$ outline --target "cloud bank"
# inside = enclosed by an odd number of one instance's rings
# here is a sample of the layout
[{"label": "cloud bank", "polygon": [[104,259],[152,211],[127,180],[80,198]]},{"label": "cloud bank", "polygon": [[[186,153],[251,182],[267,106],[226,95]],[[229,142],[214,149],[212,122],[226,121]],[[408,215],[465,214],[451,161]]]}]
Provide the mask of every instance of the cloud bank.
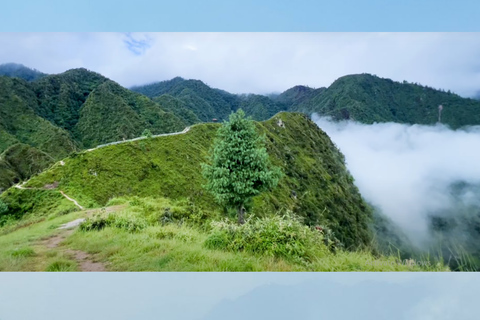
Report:
[{"label": "cloud bank", "polygon": [[[348,168],[355,179],[355,183],[366,200],[386,214],[404,230],[417,243],[426,240],[428,232],[428,216],[452,212],[459,206],[480,205],[480,193],[478,187],[480,183],[480,125],[454,131],[443,125],[439,124],[432,126],[386,123],[367,125],[354,122],[333,122],[328,119],[314,114],[312,120],[329,135],[345,156]],[[455,195],[452,194],[452,186],[459,182],[463,182],[468,185]]]},{"label": "cloud bank", "polygon": [[370,73],[397,81],[408,81],[452,91],[464,96],[473,96],[480,91],[480,33],[124,33],[0,33],[0,63],[16,62],[47,73],[60,73],[68,69],[83,67],[100,73],[127,87],[165,80],[178,76],[201,80],[212,86],[235,93],[263,93],[280,92],[296,85],[307,85],[313,87],[329,86],[336,79],[347,74]]}]

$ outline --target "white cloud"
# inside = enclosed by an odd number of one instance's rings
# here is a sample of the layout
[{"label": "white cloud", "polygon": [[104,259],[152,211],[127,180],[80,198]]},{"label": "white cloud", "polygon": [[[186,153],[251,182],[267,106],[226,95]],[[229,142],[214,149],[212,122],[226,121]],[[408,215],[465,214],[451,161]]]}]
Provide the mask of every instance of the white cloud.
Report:
[{"label": "white cloud", "polygon": [[0,62],[16,62],[50,73],[59,73],[71,68],[84,67],[101,73],[125,86],[129,86],[170,79],[176,76],[199,79],[215,87],[236,93],[256,93],[279,92],[299,84],[315,87],[328,86],[338,77],[348,74],[367,72],[398,81],[408,80],[437,88],[449,89],[463,95],[472,95],[480,90],[480,63],[478,59],[480,52],[480,38],[478,33],[133,33],[129,34],[111,33],[0,33]]},{"label": "white cloud", "polygon": [[[452,130],[442,125],[430,126],[389,123],[366,125],[350,121],[337,123],[314,115],[312,117],[319,127],[325,131],[337,145],[345,156],[348,168],[355,179],[355,183],[366,200],[378,207],[416,240],[424,240],[427,233],[426,216],[450,208],[453,204],[448,189],[451,184],[460,180],[474,184],[480,184],[480,167],[477,162],[480,157],[480,127],[474,127],[464,130]],[[467,193],[461,200],[470,201]]]}]

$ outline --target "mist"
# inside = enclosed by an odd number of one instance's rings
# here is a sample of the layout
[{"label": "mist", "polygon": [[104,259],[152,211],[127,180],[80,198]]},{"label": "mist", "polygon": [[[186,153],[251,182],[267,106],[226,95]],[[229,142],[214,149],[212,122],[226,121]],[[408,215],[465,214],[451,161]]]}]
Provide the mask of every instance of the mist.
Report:
[{"label": "mist", "polygon": [[432,217],[442,217],[448,219],[456,219],[456,231],[463,232],[468,228],[466,215],[472,215],[470,208],[480,208],[480,125],[454,130],[443,124],[429,125],[411,125],[395,123],[377,123],[368,125],[352,121],[334,122],[327,118],[312,114],[312,120],[327,133],[345,156],[347,167],[354,178],[356,184],[365,200],[396,223],[415,244],[420,246],[429,243],[431,234],[430,230]]}]

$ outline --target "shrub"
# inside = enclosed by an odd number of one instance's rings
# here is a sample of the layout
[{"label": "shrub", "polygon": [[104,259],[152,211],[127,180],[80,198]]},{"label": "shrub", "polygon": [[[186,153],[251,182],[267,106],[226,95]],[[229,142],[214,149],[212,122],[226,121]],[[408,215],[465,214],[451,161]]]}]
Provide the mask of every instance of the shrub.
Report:
[{"label": "shrub", "polygon": [[0,198],[0,215],[1,215],[5,214],[8,210],[8,208],[7,204],[5,204]]},{"label": "shrub", "polygon": [[246,224],[240,225],[227,220],[212,222],[211,224],[212,230],[209,235],[204,244],[207,248],[214,249],[219,249],[231,251],[244,251],[252,253],[276,257],[281,257],[294,260],[308,261],[309,262],[328,253],[328,248],[325,246],[322,234],[316,230],[313,230],[299,222],[296,218],[289,213],[285,215],[261,218],[247,220]]},{"label": "shrub", "polygon": [[23,248],[18,248],[11,251],[10,250],[10,255],[13,257],[30,257],[35,255],[35,253],[33,249],[29,247],[25,247]]},{"label": "shrub", "polygon": [[107,214],[103,213],[98,214],[86,219],[80,226],[80,230],[84,231],[88,231],[101,230],[106,227],[113,227],[124,230],[130,232],[136,232],[144,229],[147,227],[147,223],[145,219],[133,213],[126,211],[118,213],[111,213]]}]

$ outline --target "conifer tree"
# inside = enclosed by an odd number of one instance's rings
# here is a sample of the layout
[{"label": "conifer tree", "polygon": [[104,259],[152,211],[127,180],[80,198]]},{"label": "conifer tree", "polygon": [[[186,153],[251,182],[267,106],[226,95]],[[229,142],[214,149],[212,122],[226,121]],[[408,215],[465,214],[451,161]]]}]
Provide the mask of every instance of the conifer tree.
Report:
[{"label": "conifer tree", "polygon": [[264,139],[257,134],[253,121],[249,118],[245,118],[245,114],[240,108],[236,113],[232,113],[229,118],[217,132],[217,137],[212,148],[209,164],[203,164],[203,174],[207,181],[206,189],[210,191],[218,202],[226,206],[235,208],[238,213],[238,223],[244,224],[245,205],[248,200],[262,192],[276,186],[281,175],[280,169],[271,165],[268,154],[264,146]]}]

